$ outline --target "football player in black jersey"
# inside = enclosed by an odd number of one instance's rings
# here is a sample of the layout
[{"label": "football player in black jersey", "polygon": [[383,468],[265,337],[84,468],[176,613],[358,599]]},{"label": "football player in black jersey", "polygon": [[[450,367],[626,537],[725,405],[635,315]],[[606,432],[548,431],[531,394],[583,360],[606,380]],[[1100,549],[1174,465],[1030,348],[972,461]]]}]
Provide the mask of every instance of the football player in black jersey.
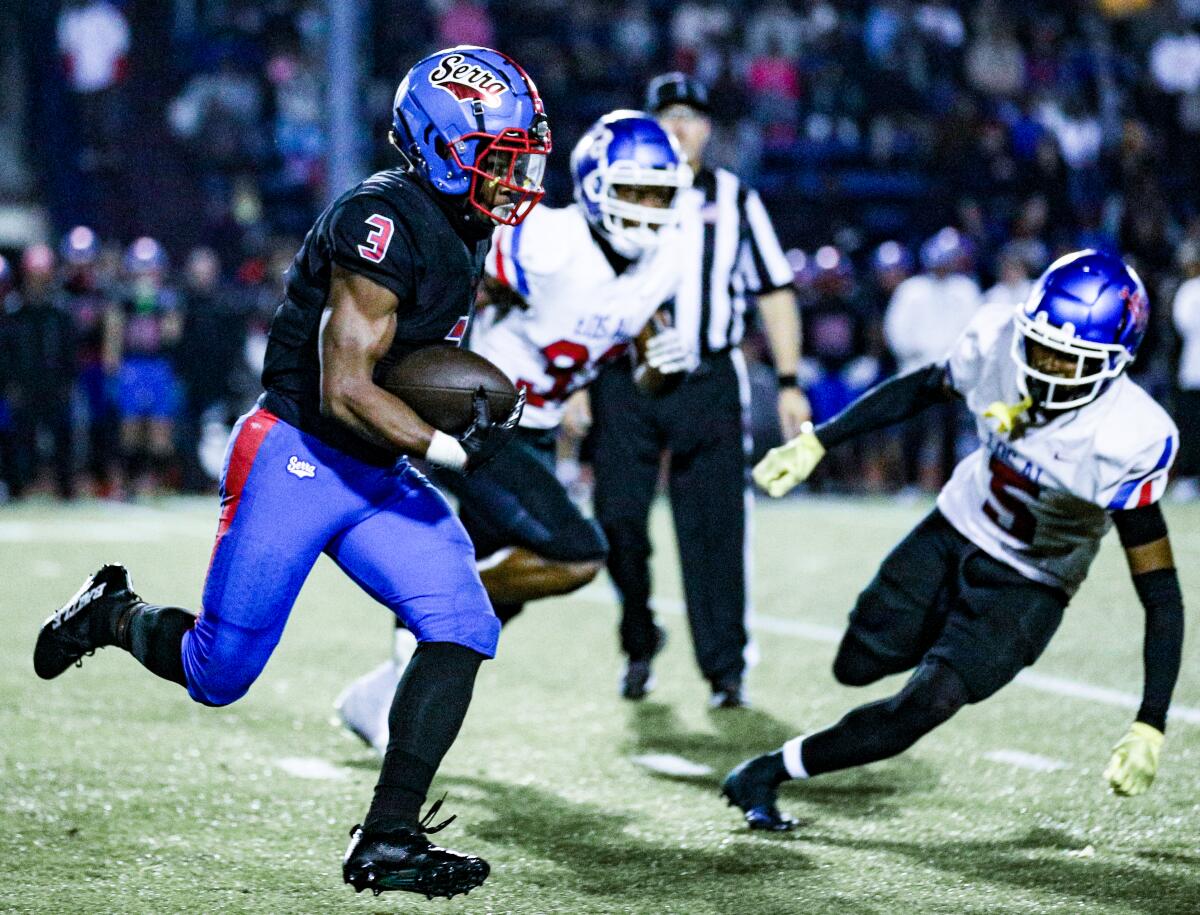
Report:
[{"label": "football player in black jersey", "polygon": [[271,327],[263,379],[266,393],[234,429],[222,478],[220,524],[198,614],[141,601],[122,565],[105,565],[42,627],[33,656],[37,674],[51,679],[100,646],[119,645],[157,675],[183,685],[195,701],[219,707],[244,696],[276,645],[298,593],[318,555],[326,553],[369,594],[394,611],[421,642],[393,699],[387,752],[366,820],[353,830],[343,878],[357,889],[406,890],[444,897],[468,891],[487,878],[487,862],[433,845],[425,836],[445,826],[419,814],[434,773],[461,726],[480,662],[494,655],[499,625],[476,571],[472,543],[444,499],[403,457],[409,455],[467,472],[487,460],[513,435],[522,403],[495,424],[483,413],[460,439],[432,429],[402,401],[372,383],[376,372],[417,348],[461,339],[470,320],[474,293],[495,224],[517,224],[539,200],[550,131],[535,85],[514,61],[488,48],[458,47],[434,54],[412,67],[395,96],[392,140],[405,166],[374,175],[336,200],[310,230],[288,274],[286,290]]}]

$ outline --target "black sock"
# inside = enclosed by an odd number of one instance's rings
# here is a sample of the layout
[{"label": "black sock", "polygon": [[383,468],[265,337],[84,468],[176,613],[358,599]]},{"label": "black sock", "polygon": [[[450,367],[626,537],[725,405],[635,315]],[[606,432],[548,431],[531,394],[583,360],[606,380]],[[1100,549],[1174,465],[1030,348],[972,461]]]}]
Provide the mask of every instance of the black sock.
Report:
[{"label": "black sock", "polygon": [[174,455],[170,452],[161,453],[151,452],[148,462],[150,470],[154,477],[154,482],[159,486],[168,484],[175,465]]},{"label": "black sock", "polygon": [[195,625],[196,617],[187,611],[176,607],[151,605],[139,603],[122,611],[116,618],[113,642],[133,654],[146,668],[160,677],[187,687],[187,682],[182,660],[182,637]]},{"label": "black sock", "polygon": [[471,699],[476,674],[484,656],[464,646],[446,642],[426,642],[418,646],[396,691],[389,716],[389,742],[364,828],[367,832],[384,832],[416,826],[432,779],[443,757],[457,736]]},{"label": "black sock", "polygon": [[139,447],[125,452],[124,457],[126,483],[134,483],[140,479],[146,474],[149,464],[149,455],[147,451]]},{"label": "black sock", "polygon": [[496,615],[499,619],[503,627],[505,625],[522,611],[524,607],[524,603],[494,603],[493,608]]},{"label": "black sock", "polygon": [[832,727],[804,738],[801,745],[802,761],[805,771],[811,776],[887,759],[909,748],[921,737],[947,720],[968,701],[967,690],[961,678],[946,665],[933,661],[923,663],[899,693],[892,697],[858,707],[848,713]]}]

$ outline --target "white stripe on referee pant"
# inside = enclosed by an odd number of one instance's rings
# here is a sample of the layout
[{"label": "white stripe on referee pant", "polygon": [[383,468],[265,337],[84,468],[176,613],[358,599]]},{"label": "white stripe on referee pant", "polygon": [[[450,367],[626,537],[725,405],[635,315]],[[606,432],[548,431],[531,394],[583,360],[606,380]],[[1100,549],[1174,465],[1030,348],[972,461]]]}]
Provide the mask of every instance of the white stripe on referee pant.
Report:
[{"label": "white stripe on referee pant", "polygon": [[[751,583],[753,575],[753,553],[752,548],[754,495],[752,487],[744,481],[743,495],[744,499],[743,565],[744,571],[744,624],[747,636],[747,640],[743,655],[747,670],[757,665],[761,655],[752,630],[754,619]],[[742,423],[742,439],[744,460],[747,465],[753,453],[753,438],[751,414],[751,387],[744,355],[739,346],[731,350],[730,356],[738,383]]]}]

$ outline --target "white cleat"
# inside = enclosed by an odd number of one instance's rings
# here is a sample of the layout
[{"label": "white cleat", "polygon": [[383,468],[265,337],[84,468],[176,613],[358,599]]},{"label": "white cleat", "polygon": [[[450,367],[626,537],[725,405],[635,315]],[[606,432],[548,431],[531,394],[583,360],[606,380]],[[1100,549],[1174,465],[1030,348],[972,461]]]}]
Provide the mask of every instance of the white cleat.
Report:
[{"label": "white cleat", "polygon": [[398,684],[417,645],[415,636],[407,629],[397,628],[395,636],[393,657],[348,685],[333,703],[343,726],[383,757],[389,738],[389,714]]}]

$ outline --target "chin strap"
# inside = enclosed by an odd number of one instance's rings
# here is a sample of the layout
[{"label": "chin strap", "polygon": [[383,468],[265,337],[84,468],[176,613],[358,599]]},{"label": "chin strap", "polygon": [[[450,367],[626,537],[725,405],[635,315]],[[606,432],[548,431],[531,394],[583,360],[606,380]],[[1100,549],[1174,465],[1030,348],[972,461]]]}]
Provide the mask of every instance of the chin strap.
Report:
[{"label": "chin strap", "polygon": [[1026,396],[1016,404],[1007,404],[1002,401],[993,402],[983,411],[983,417],[997,420],[996,431],[1003,434],[1012,433],[1020,420],[1034,404],[1030,396]]}]

